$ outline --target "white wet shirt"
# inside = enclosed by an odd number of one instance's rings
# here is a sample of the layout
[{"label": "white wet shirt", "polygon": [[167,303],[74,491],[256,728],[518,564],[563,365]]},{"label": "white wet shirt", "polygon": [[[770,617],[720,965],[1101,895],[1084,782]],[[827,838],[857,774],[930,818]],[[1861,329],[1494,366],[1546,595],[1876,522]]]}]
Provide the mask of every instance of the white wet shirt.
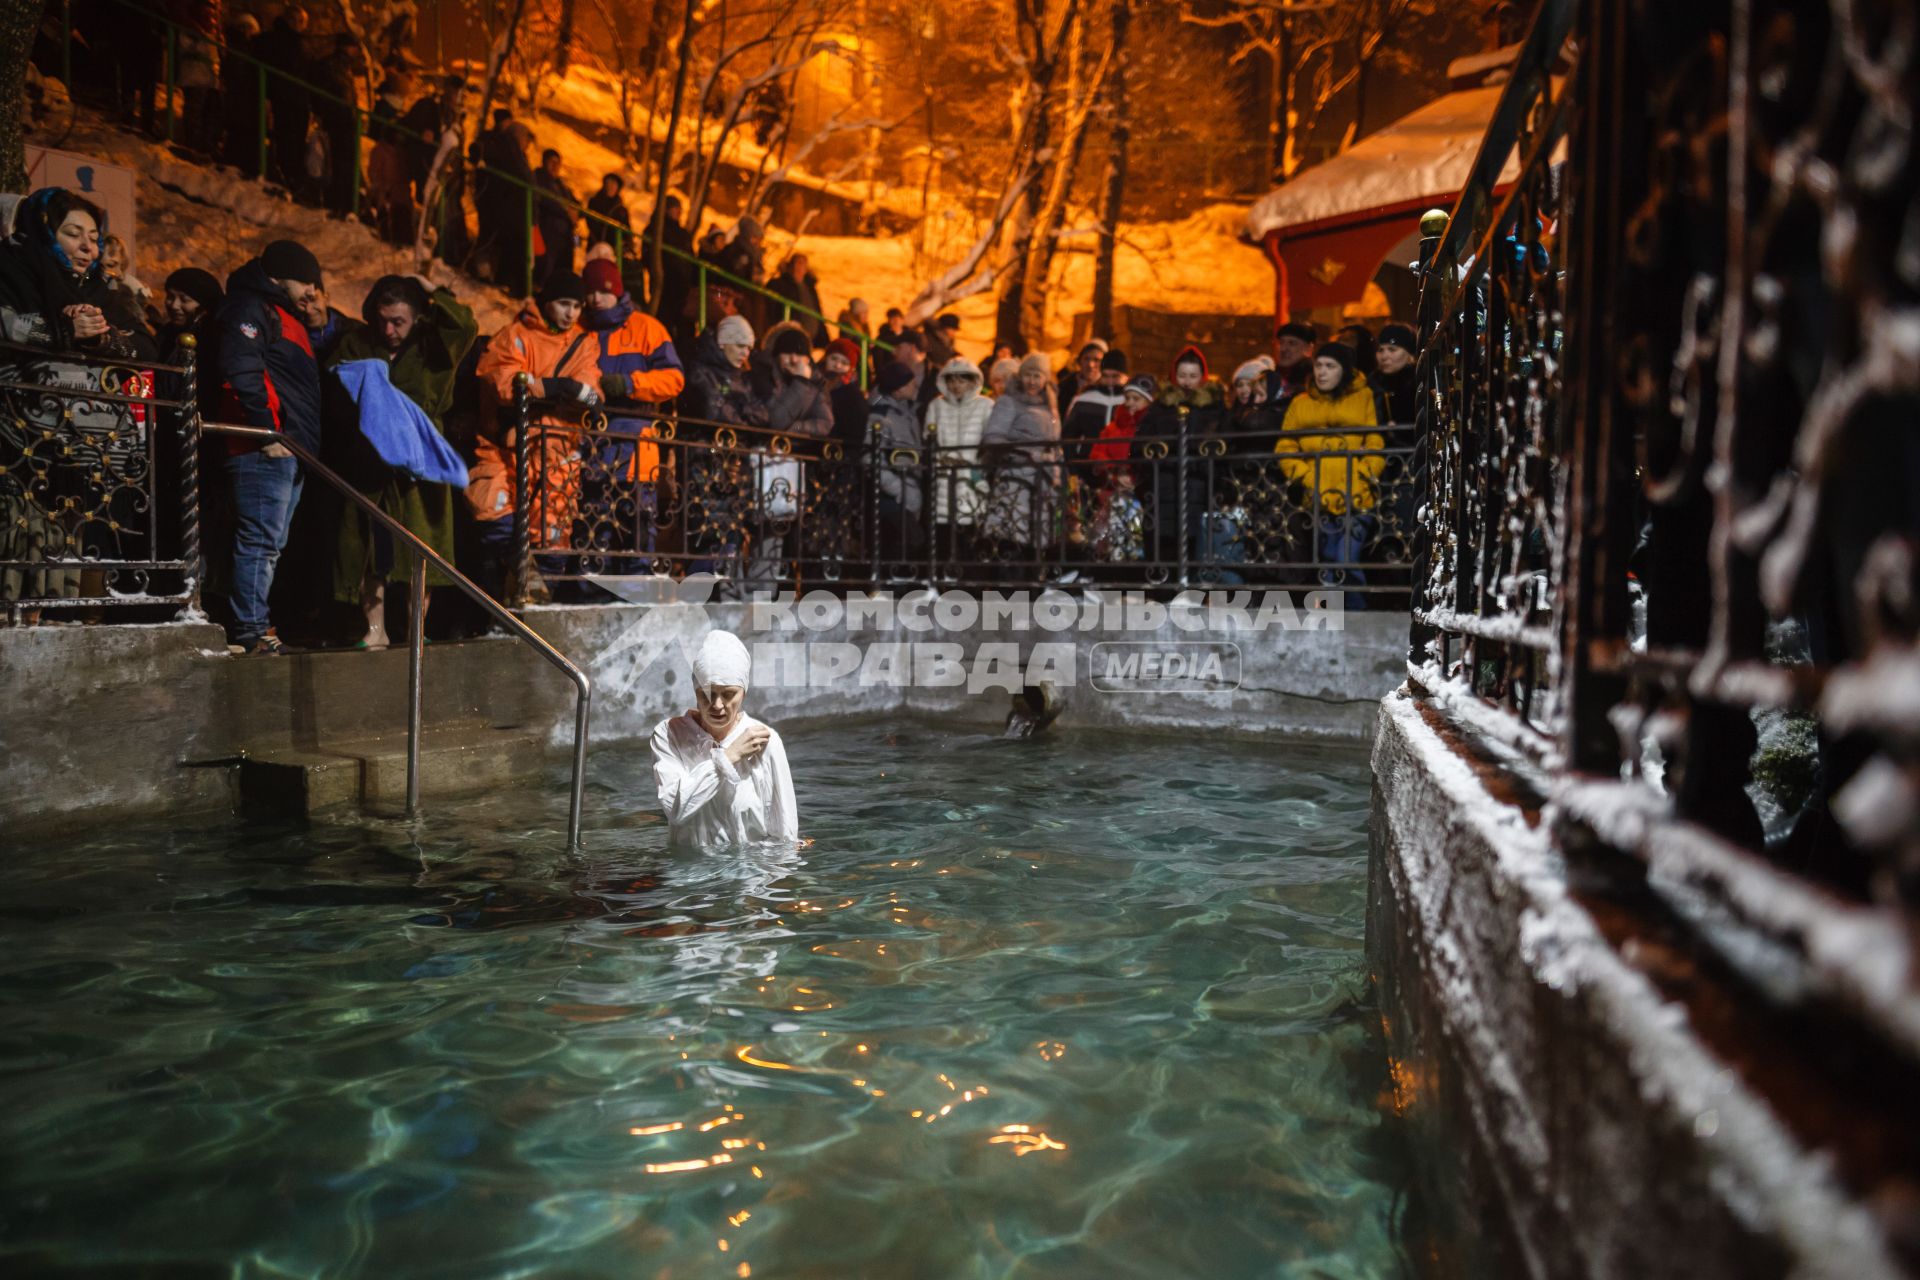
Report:
[{"label": "white wet shirt", "polygon": [[726,757],[726,749],[758,721],[743,711],[724,740],[717,742],[700,722],[684,714],[658,724],[652,735],[654,773],[660,802],[676,846],[709,848],[770,842],[791,843],[798,840],[797,809],[789,766],[779,734],[768,726],[769,740],[760,756],[737,767]]}]

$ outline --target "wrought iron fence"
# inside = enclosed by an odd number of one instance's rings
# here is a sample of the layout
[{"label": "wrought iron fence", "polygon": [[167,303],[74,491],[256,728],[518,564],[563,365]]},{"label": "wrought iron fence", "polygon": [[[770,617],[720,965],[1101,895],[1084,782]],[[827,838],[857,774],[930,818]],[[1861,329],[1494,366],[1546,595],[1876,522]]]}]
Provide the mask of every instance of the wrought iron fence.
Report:
[{"label": "wrought iron fence", "polygon": [[[1853,1107],[1885,1108],[1920,1061],[1920,1001],[1911,982],[1920,875],[1920,560],[1920,272],[1912,249],[1920,182],[1910,111],[1918,54],[1908,18],[1839,0],[1774,5],[1738,0],[1656,8],[1617,0],[1545,0],[1464,192],[1444,228],[1430,225],[1422,254],[1424,478],[1410,679],[1438,708],[1521,749],[1556,841],[1619,915],[1731,983],[1739,1005],[1770,1027],[1820,1030],[1765,1050],[1804,1069],[1794,1108],[1830,1107],[1813,1131],[1834,1144],[1839,1175],[1863,1194],[1920,1165],[1920,1144],[1839,1141],[1849,1125],[1904,1127]],[[1519,181],[1496,197],[1499,171],[1517,155]],[[1570,74],[1550,70],[1570,50]]]},{"label": "wrought iron fence", "polygon": [[959,587],[1085,582],[1154,588],[1244,585],[1342,590],[1350,607],[1405,604],[1416,501],[1411,427],[1364,428],[1353,433],[1289,432],[1142,435],[1129,440],[944,447],[930,434],[904,448],[874,433],[852,442],[665,414],[640,427],[612,427],[600,411],[578,415],[578,425],[541,426],[558,407],[526,399],[518,404],[515,580],[523,591],[631,574],[716,573],[742,588],[870,587],[906,583]]},{"label": "wrought iron fence", "polygon": [[89,610],[110,607],[196,605],[200,578],[200,550],[196,376],[190,347],[186,365],[174,366],[133,358],[0,343],[0,596],[16,622],[29,610]]}]

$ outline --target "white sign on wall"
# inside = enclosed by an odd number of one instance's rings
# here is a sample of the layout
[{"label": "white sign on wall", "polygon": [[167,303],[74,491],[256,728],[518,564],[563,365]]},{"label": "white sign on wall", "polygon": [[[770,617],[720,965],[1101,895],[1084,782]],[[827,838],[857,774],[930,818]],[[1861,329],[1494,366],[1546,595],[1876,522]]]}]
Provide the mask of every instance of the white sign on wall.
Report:
[{"label": "white sign on wall", "polygon": [[138,262],[136,174],[132,169],[79,154],[49,149],[28,144],[25,149],[30,191],[49,186],[64,187],[84,196],[104,210],[108,220],[108,231],[119,236],[127,244],[129,261]]}]

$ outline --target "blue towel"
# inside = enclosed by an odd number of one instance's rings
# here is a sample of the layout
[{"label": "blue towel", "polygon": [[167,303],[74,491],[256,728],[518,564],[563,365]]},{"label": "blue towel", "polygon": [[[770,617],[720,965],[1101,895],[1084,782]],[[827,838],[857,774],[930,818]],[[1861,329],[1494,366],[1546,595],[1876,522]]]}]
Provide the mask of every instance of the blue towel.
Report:
[{"label": "blue towel", "polygon": [[391,384],[388,364],[378,359],[342,361],[334,370],[346,390],[358,405],[361,431],[384,462],[421,480],[465,488],[469,474],[460,456],[439,433],[421,408]]}]

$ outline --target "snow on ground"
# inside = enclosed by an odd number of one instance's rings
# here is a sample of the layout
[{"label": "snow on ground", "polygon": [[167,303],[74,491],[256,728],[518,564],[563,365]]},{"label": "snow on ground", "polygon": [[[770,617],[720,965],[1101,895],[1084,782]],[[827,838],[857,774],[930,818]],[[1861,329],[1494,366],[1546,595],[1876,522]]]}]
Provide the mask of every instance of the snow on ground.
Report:
[{"label": "snow on ground", "polygon": [[[242,177],[227,167],[196,164],[83,108],[67,129],[65,111],[33,132],[33,142],[130,167],[139,175],[140,279],[156,291],[169,272],[187,264],[204,267],[222,278],[274,238],[295,239],[312,250],[323,264],[334,304],[351,315],[379,276],[413,271],[411,252],[386,245],[364,224],[337,219],[291,201],[274,186]],[[1262,252],[1237,239],[1246,208],[1222,203],[1173,223],[1123,224],[1116,251],[1116,302],[1140,308],[1206,314],[1267,314],[1272,307],[1273,277]],[[908,305],[929,278],[966,251],[968,235],[954,235],[916,265],[913,233],[877,238],[805,235],[796,242],[791,230],[775,225],[768,229],[766,264],[769,273],[796,247],[809,255],[828,317],[836,316],[856,294],[872,303],[876,324],[890,305]],[[1044,349],[1063,353],[1071,340],[1074,315],[1091,310],[1095,235],[1089,226],[1069,226],[1056,256]],[[625,168],[620,155],[552,116],[532,122],[538,145],[562,151],[563,177],[580,198],[592,194],[601,174]],[[485,332],[508,323],[518,304],[505,293],[435,261],[431,272],[475,308]],[[975,359],[989,353],[996,297],[990,289],[948,307],[963,320],[961,350]],[[651,201],[629,194],[636,220],[644,217]],[[730,227],[733,218],[712,210],[708,218]]]},{"label": "snow on ground", "polygon": [[[1239,238],[1249,212],[1244,205],[1216,204],[1173,223],[1122,223],[1116,250],[1116,302],[1159,311],[1236,315],[1270,315],[1274,302],[1273,270],[1262,252]],[[824,313],[835,318],[854,295],[870,301],[877,325],[888,306],[909,304],[927,281],[964,255],[973,240],[972,217],[936,196],[929,224],[945,238],[916,265],[913,232],[887,237],[802,235],[796,243],[792,228],[769,225],[765,266],[770,275],[795,247],[806,253],[818,278]],[[601,73],[577,65],[567,76],[543,78],[538,98],[555,113],[528,119],[538,147],[560,151],[564,181],[582,199],[597,189],[604,173],[632,171],[619,153],[579,130],[579,121],[621,130],[617,92]],[[1096,234],[1089,218],[1070,222],[1056,256],[1044,348],[1059,353],[1070,344],[1074,315],[1091,311]],[[996,295],[990,290],[946,307],[963,320],[961,351],[976,358],[990,351]],[[883,174],[879,202],[901,212],[918,213],[920,193],[886,188]],[[752,168],[762,152],[741,130],[729,142],[728,157]],[[859,199],[866,189],[859,183],[832,184],[807,176],[806,186],[829,187],[848,199]],[[637,221],[651,209],[650,197],[630,185],[626,199]],[[709,206],[703,222],[732,228],[733,213]]]},{"label": "snow on ground", "polygon": [[[1229,315],[1270,315],[1274,296],[1274,274],[1263,253],[1236,238],[1245,216],[1245,206],[1213,205],[1177,223],[1122,224],[1115,255],[1115,300],[1119,304],[1161,311]],[[924,278],[914,272],[911,235],[880,239],[807,235],[798,242],[819,278],[824,311],[835,316],[856,293],[874,304],[876,321],[890,304],[905,306],[918,293]],[[1089,228],[1065,233],[1053,266],[1045,349],[1061,354],[1071,341],[1073,316],[1091,311],[1096,234]],[[976,359],[990,351],[996,296],[990,289],[947,308],[963,320],[961,351]],[[784,255],[794,240],[776,228],[769,234],[770,260]]]},{"label": "snow on ground", "polygon": [[[308,247],[321,262],[334,306],[356,316],[366,294],[381,275],[413,273],[412,252],[385,244],[364,224],[329,217],[324,211],[298,205],[270,185],[243,177],[229,168],[196,164],[176,156],[164,145],[120,128],[82,107],[67,130],[64,110],[29,136],[36,143],[129,167],[138,175],[139,254],[134,272],[157,296],[167,275],[183,266],[201,266],[222,279],[274,239],[292,239]],[[518,306],[502,292],[435,261],[431,278],[450,285],[475,311],[484,332],[494,331],[509,322]]]},{"label": "snow on ground", "polygon": [[[606,73],[575,62],[563,76],[543,75],[537,90],[537,106],[560,115],[623,132],[618,87]],[[881,182],[870,195],[864,182],[837,181],[814,173],[803,164],[790,165],[785,182],[829,193],[856,204],[872,203],[907,217],[918,213],[917,192]],[[778,159],[767,160],[768,149],[754,141],[750,127],[738,127],[729,135],[724,153],[727,163],[750,173],[758,171],[764,162],[770,171],[778,166]],[[665,118],[653,119],[642,101],[632,107],[636,136],[650,130],[655,141],[665,140],[668,122]],[[585,179],[597,189],[600,176],[608,172],[633,172],[617,155],[601,147],[608,160]],[[702,133],[708,144],[720,134],[720,122],[710,119]],[[556,142],[570,171],[575,157]],[[532,123],[537,136],[542,132],[540,120]],[[691,116],[682,129],[690,129]]]}]

